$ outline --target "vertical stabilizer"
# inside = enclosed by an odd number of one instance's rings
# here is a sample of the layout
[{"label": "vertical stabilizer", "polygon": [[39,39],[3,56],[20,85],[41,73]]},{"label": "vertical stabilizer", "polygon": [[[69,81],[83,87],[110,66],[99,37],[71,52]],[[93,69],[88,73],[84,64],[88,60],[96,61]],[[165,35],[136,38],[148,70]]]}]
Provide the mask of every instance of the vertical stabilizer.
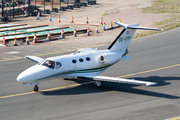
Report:
[{"label": "vertical stabilizer", "polygon": [[149,30],[157,30],[162,31],[165,29],[150,28],[145,27],[141,27],[140,28],[139,23],[135,24],[130,24],[130,25],[119,22],[113,22],[121,26],[121,27],[125,27],[124,28],[123,30],[111,44],[108,48],[108,50],[120,50],[125,51],[129,45],[129,44],[131,41],[135,33],[136,29]]}]

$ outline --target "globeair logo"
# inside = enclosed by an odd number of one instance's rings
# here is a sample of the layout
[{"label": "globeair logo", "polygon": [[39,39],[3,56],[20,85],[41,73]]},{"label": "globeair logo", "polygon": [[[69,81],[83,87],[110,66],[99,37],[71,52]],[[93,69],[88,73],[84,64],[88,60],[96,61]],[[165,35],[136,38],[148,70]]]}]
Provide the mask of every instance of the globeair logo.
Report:
[{"label": "globeair logo", "polygon": [[126,42],[130,40],[132,36],[127,36],[125,37],[121,37],[119,38],[119,42]]}]

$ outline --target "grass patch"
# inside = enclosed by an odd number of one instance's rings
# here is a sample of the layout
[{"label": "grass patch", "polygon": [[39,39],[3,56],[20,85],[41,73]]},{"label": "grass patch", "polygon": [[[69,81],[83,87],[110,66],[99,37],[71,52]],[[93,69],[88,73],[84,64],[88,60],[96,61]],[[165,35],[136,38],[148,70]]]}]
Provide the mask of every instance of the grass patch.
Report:
[{"label": "grass patch", "polygon": [[143,12],[146,13],[180,13],[180,0],[159,0],[155,1],[153,5],[151,7],[143,8],[142,9]]},{"label": "grass patch", "polygon": [[164,25],[171,22],[175,21],[180,19],[180,15],[171,15],[171,17],[172,18],[168,19],[158,22],[156,22],[155,25],[158,26]]},{"label": "grass patch", "polygon": [[[176,19],[175,21],[170,21],[174,19],[171,18],[166,20],[159,22],[154,23],[157,25],[163,25],[163,26],[159,28],[164,29],[170,30],[174,29],[178,27],[180,27],[180,19]],[[138,33],[134,35],[133,39],[147,36],[152,35],[163,32],[164,31],[146,31],[142,33]],[[180,18],[180,15],[175,16],[178,18]]]},{"label": "grass patch", "polygon": [[106,11],[107,12],[102,15],[105,16],[111,14]]},{"label": "grass patch", "polygon": [[104,13],[103,16],[110,15],[108,14],[118,13],[120,10],[118,8],[114,8],[114,9],[109,10]]},{"label": "grass patch", "polygon": [[153,35],[159,33],[161,33],[161,31],[146,31],[142,33],[138,33],[133,36],[133,39],[135,39],[147,36]]},{"label": "grass patch", "polygon": [[[159,0],[155,1],[153,5],[151,7],[143,8],[142,7],[142,12],[147,13],[180,13],[180,0]],[[155,27],[163,29],[171,30],[176,28],[179,27],[180,27],[180,14],[178,14],[174,15],[176,14],[170,16],[170,18],[159,22],[157,22],[155,23]],[[142,33],[138,33],[132,38],[138,38],[147,36],[152,35],[163,32],[164,31],[146,31]]]}]

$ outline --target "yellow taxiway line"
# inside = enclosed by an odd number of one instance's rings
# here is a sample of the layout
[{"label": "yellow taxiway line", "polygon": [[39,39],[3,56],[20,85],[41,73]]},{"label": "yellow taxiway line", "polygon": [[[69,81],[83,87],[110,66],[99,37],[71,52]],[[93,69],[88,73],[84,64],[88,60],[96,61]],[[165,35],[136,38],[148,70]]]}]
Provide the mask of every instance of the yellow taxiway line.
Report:
[{"label": "yellow taxiway line", "polygon": [[180,116],[176,117],[167,119],[164,120],[180,120]]},{"label": "yellow taxiway line", "polygon": [[[153,72],[166,69],[180,66],[180,64],[175,64],[177,65],[173,65],[165,67],[154,69],[140,72],[126,75],[116,77],[118,78],[122,77],[126,77],[135,75],[142,74],[146,73]],[[75,87],[86,84],[92,83],[95,81],[90,81],[92,82],[88,82],[80,84],[76,84],[65,86],[53,88],[42,90],[40,92],[50,91],[63,89],[68,88]],[[21,96],[35,93],[37,92],[28,92],[26,93],[15,94],[13,95],[1,96],[0,99],[4,98],[8,98],[17,96]],[[180,119],[171,119],[174,120],[180,120]]]},{"label": "yellow taxiway line", "polygon": [[4,98],[8,98],[18,96],[26,95],[36,93],[34,92],[29,92],[25,93],[17,94],[5,96],[1,96],[0,99]]},{"label": "yellow taxiway line", "polygon": [[[76,84],[65,86],[53,88],[42,90],[38,92],[41,92],[50,91],[63,89],[67,88],[74,87],[86,84],[92,83],[95,81],[90,81],[92,82],[88,82],[80,84]],[[4,98],[8,98],[13,97],[26,95],[31,94],[38,93],[36,92],[29,92],[25,93],[15,94],[13,95],[1,96],[0,99]]]},{"label": "yellow taxiway line", "polygon": [[140,74],[152,72],[166,69],[180,66],[180,64],[175,64],[177,65],[173,65],[165,67],[154,69],[140,72],[136,73],[129,74],[127,75],[119,76],[116,78],[125,77],[126,77]]}]

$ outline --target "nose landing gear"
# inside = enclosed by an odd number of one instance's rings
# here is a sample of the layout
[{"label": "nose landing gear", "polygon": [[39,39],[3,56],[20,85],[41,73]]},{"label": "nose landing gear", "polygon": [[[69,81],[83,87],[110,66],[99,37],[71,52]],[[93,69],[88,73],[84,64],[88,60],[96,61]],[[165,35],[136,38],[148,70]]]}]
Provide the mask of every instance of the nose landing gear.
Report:
[{"label": "nose landing gear", "polygon": [[35,85],[33,90],[36,92],[39,90],[39,86],[38,88],[39,83],[26,83],[27,86],[31,85]]},{"label": "nose landing gear", "polygon": [[34,87],[34,91],[37,92],[39,89],[38,85],[35,85]]}]

